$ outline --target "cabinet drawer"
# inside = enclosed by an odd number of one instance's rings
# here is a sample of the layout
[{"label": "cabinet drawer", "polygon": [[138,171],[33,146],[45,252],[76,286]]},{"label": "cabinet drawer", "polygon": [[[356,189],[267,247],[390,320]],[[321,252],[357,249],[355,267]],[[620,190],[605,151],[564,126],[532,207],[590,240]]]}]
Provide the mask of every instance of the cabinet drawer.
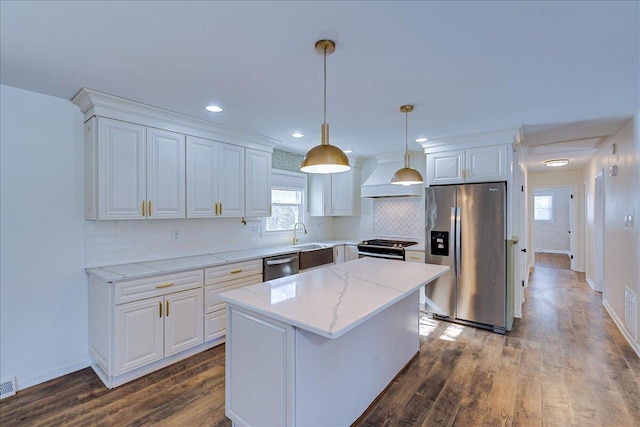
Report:
[{"label": "cabinet drawer", "polygon": [[262,259],[256,259],[258,260],[253,260],[229,264],[209,268],[205,269],[205,285],[209,285],[254,275],[262,274]]},{"label": "cabinet drawer", "polygon": [[223,309],[225,303],[218,297],[219,293],[242,287],[260,283],[262,283],[262,275],[256,275],[243,278],[236,279],[213,285],[209,285],[205,287],[205,313],[209,313],[216,310]]},{"label": "cabinet drawer", "polygon": [[222,309],[206,315],[205,314],[204,321],[205,330],[204,335],[204,341],[206,342],[211,340],[225,335],[226,331],[226,309]]},{"label": "cabinet drawer", "polygon": [[115,293],[114,298],[115,304],[119,304],[167,294],[179,291],[200,287],[203,285],[203,269],[189,271],[120,282],[115,284]]},{"label": "cabinet drawer", "polygon": [[405,259],[407,262],[424,263],[425,261],[425,252],[421,251],[406,251],[405,254]]}]

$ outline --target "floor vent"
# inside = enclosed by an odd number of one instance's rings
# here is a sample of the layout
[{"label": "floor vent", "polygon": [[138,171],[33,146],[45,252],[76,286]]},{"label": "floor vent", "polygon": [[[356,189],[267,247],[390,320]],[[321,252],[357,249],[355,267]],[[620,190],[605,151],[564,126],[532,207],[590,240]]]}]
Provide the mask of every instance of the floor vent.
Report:
[{"label": "floor vent", "polygon": [[637,301],[637,295],[633,292],[627,287],[625,287],[625,302],[624,319],[625,327],[635,341],[638,341],[638,332],[637,328],[638,324],[637,309],[638,306]]},{"label": "floor vent", "polygon": [[16,386],[15,377],[5,379],[0,380],[0,399],[12,396],[16,394]]}]

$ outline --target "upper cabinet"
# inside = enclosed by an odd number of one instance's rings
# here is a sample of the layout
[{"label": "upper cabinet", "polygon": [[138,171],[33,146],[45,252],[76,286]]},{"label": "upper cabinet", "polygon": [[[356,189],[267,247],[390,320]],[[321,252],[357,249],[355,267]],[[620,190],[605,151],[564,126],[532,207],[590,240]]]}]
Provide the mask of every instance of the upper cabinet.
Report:
[{"label": "upper cabinet", "polygon": [[360,183],[360,168],[356,167],[352,167],[352,169],[346,172],[331,174],[309,174],[309,214],[312,216],[348,216],[359,215],[360,211],[360,199],[359,195]]},{"label": "upper cabinet", "polygon": [[271,197],[270,181],[271,177],[271,153],[195,137],[187,136],[187,218],[234,217],[265,217],[270,215]]},{"label": "upper cabinet", "polygon": [[426,154],[427,185],[498,181],[506,181],[508,176],[507,145],[503,144],[454,150],[440,151]]},{"label": "upper cabinet", "polygon": [[122,219],[185,218],[185,166],[184,155],[185,139],[184,135],[111,119],[93,117],[85,124],[86,142],[85,158],[86,162],[85,215],[87,219]]},{"label": "upper cabinet", "polygon": [[82,89],[72,100],[85,115],[85,219],[94,220],[230,217],[261,217],[270,215],[271,195],[271,155],[275,142],[268,138],[181,115],[86,89]]}]

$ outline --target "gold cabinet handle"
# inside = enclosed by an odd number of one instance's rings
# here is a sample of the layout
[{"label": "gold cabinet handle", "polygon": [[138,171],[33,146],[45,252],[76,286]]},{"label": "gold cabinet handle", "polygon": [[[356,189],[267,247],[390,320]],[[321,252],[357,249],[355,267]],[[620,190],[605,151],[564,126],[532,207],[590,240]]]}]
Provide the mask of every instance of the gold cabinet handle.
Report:
[{"label": "gold cabinet handle", "polygon": [[149,199],[148,204],[148,216],[151,217],[152,215],[152,203]]},{"label": "gold cabinet handle", "polygon": [[173,284],[175,283],[171,282],[169,283],[162,284],[160,285],[156,285],[157,290],[158,289],[167,288],[175,285]]},{"label": "gold cabinet handle", "polygon": [[159,305],[159,316],[161,319],[162,315],[163,306],[162,308],[162,302],[160,300]]},{"label": "gold cabinet handle", "polygon": [[220,202],[220,215],[222,215],[223,211],[222,202]]},{"label": "gold cabinet handle", "polygon": [[169,302],[167,299],[166,304],[166,317],[169,317]]},{"label": "gold cabinet handle", "polygon": [[215,214],[217,217],[218,213],[218,202],[216,202],[215,205]]},{"label": "gold cabinet handle", "polygon": [[145,217],[146,215],[146,202],[144,199],[142,202],[142,216]]},{"label": "gold cabinet handle", "polygon": [[237,269],[239,270],[234,270],[229,273],[231,274],[235,274],[239,273],[243,271],[243,269]]},{"label": "gold cabinet handle", "polygon": [[416,260],[420,260],[420,257],[416,256],[411,256],[408,258]]}]

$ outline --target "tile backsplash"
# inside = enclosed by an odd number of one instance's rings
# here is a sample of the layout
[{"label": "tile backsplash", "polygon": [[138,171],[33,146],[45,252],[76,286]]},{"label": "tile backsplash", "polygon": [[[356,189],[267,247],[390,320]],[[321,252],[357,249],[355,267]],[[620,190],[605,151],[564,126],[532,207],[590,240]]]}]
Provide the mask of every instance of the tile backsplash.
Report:
[{"label": "tile backsplash", "polygon": [[374,200],[374,233],[375,237],[382,237],[405,238],[422,240],[424,231],[424,208],[422,198],[416,197],[395,197],[391,198],[380,198]]}]

